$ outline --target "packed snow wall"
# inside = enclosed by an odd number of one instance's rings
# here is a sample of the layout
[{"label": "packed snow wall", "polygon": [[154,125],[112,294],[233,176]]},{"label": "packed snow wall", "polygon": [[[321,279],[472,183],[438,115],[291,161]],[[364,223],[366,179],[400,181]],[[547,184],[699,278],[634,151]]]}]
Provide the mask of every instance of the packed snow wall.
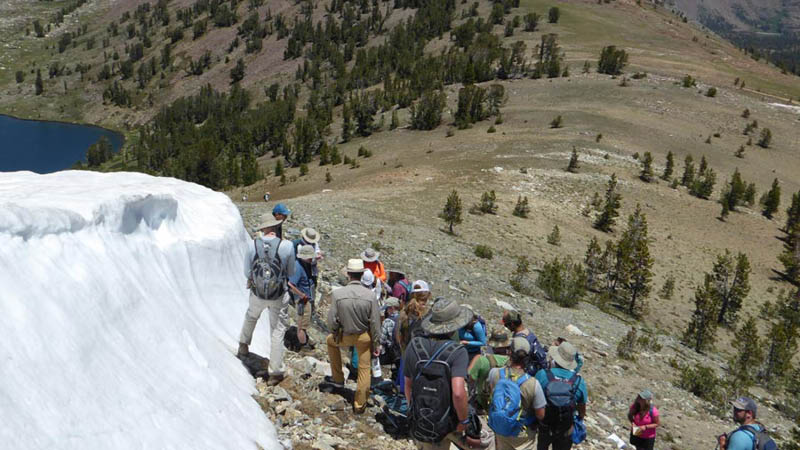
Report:
[{"label": "packed snow wall", "polygon": [[[247,305],[244,268],[246,247],[251,244],[236,206],[224,195],[195,184],[140,174],[67,171],[42,176],[28,172],[0,173],[0,443],[8,449],[215,449],[280,448],[274,429],[251,396],[255,391],[254,382],[235,356],[238,334]],[[260,320],[252,348],[256,352],[268,349],[268,320]]]}]

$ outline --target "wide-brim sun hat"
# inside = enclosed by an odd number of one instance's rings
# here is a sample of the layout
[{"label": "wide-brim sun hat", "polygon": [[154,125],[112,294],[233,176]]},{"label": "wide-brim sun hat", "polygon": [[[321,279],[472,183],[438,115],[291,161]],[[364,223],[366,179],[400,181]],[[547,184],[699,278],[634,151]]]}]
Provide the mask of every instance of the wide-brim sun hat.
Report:
[{"label": "wide-brim sun hat", "polygon": [[440,335],[453,333],[466,325],[472,320],[473,312],[461,306],[456,302],[450,299],[442,298],[434,302],[429,315],[422,320],[421,328],[428,334]]},{"label": "wide-brim sun hat", "polygon": [[312,259],[315,257],[316,253],[313,246],[309,245],[299,245],[297,253],[297,258],[302,259]]},{"label": "wide-brim sun hat", "polygon": [[304,241],[311,244],[315,244],[319,242],[320,238],[319,233],[315,229],[311,228],[303,228],[301,231],[301,236]]},{"label": "wide-brim sun hat", "polygon": [[398,308],[400,304],[399,299],[395,297],[388,297],[384,302],[384,308],[389,307],[393,307]]},{"label": "wide-brim sun hat", "polygon": [[253,229],[257,231],[278,226],[284,221],[278,220],[268,214],[265,214],[260,217],[259,221]]},{"label": "wide-brim sun hat", "polygon": [[345,271],[349,273],[360,273],[364,272],[364,265],[362,259],[349,259],[346,268],[345,266]]},{"label": "wide-brim sun hat", "polygon": [[637,395],[644,400],[652,400],[653,396],[652,392],[650,390],[646,389],[644,389]]},{"label": "wide-brim sun hat", "polygon": [[361,255],[361,259],[365,262],[374,262],[378,260],[381,253],[371,248],[367,248]]},{"label": "wide-brim sun hat", "polygon": [[508,335],[509,334],[498,332],[492,332],[487,342],[487,345],[497,348],[508,347],[511,345],[511,340]]},{"label": "wide-brim sun hat", "polygon": [[577,351],[571,343],[565,341],[561,344],[557,346],[551,346],[548,352],[548,356],[554,360],[560,367],[572,371],[577,367],[576,355]]}]

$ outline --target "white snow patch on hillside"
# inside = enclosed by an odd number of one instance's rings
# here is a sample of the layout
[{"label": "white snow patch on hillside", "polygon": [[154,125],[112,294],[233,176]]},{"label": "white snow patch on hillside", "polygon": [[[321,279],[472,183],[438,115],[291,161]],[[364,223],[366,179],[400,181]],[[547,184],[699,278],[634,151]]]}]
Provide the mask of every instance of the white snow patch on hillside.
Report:
[{"label": "white snow patch on hillside", "polygon": [[[251,244],[237,209],[226,196],[191,183],[139,174],[66,171],[42,176],[28,172],[0,173],[0,381],[0,440],[7,449],[218,449],[279,448],[275,430],[252,397],[255,383],[233,354],[247,303],[244,269],[246,246]],[[255,336],[253,350],[263,353],[268,347],[268,320],[261,320]]]}]

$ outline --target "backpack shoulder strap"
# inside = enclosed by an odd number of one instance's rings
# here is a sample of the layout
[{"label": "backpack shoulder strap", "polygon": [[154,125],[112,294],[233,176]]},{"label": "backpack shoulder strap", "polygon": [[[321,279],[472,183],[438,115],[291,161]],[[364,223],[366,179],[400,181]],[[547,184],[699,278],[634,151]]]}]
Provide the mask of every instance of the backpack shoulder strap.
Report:
[{"label": "backpack shoulder strap", "polygon": [[734,431],[731,435],[739,431],[743,431],[747,432],[750,436],[753,442],[753,450],[756,450],[758,445],[758,431],[751,425],[741,425],[738,429]]},{"label": "backpack shoulder strap", "polygon": [[529,374],[525,373],[517,380],[517,384],[520,388],[530,377]]},{"label": "backpack shoulder strap", "polygon": [[486,356],[490,364],[490,369],[493,368],[499,367],[499,366],[496,359],[494,354],[488,354],[484,356]]},{"label": "backpack shoulder strap", "polygon": [[556,378],[552,372],[552,370],[548,368],[545,372],[549,383],[555,380]]}]

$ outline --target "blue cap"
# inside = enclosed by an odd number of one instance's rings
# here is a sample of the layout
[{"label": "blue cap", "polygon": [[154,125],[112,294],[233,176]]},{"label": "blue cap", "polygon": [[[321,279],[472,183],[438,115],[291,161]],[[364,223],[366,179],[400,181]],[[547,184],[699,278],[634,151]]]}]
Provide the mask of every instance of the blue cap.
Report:
[{"label": "blue cap", "polygon": [[280,203],[279,203],[277,204],[276,204],[272,211],[273,216],[277,214],[286,215],[284,216],[289,216],[291,212],[284,204]]}]

